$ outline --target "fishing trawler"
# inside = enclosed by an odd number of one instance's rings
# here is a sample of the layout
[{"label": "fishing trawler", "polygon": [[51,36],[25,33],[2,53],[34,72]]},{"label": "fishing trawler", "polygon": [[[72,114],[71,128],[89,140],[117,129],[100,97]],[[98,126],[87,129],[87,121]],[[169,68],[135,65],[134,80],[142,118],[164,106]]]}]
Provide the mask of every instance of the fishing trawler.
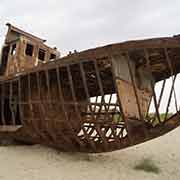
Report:
[{"label": "fishing trawler", "polygon": [[[153,139],[167,133],[180,125],[180,119],[177,90],[178,90],[178,74],[180,71],[180,40],[179,36],[125,42],[121,43],[113,44],[84,51],[71,53],[64,57],[60,57],[60,52],[55,48],[51,48],[45,44],[46,41],[22,30],[8,23],[8,30],[2,50],[1,54],[0,77],[0,139],[7,138],[26,143],[34,144],[39,143],[60,149],[62,151],[72,151],[92,153],[108,152],[125,148]],[[155,88],[158,84],[158,90]]]}]

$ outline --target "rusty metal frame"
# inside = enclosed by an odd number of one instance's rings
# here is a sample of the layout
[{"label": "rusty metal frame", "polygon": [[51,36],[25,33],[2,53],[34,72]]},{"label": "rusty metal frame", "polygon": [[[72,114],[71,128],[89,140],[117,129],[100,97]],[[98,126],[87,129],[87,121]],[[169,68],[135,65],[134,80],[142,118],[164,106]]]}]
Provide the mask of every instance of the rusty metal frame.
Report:
[{"label": "rusty metal frame", "polygon": [[[179,114],[178,101],[175,89],[175,84],[177,79],[177,75],[180,71],[180,63],[178,62],[180,46],[174,39],[163,39],[161,44],[161,40],[152,40],[139,42],[130,42],[108,46],[69,55],[52,62],[47,62],[37,66],[34,63],[34,57],[32,57],[32,63],[25,66],[20,67],[20,73],[14,73],[9,70],[15,68],[14,64],[7,65],[7,70],[0,81],[0,132],[12,132],[11,137],[27,142],[40,143],[55,147],[64,151],[99,152],[106,152],[124,148],[140,143],[159,136],[171,130],[180,125],[177,114]],[[124,81],[115,73],[118,68],[114,63],[114,56],[120,57],[123,56],[127,64],[128,82],[128,86],[133,94],[133,102],[137,107],[134,114],[139,114],[138,118],[124,112],[123,98],[119,89],[118,83]],[[147,91],[141,90],[137,83],[138,78],[138,74],[132,74],[139,68],[146,68],[151,76],[150,83],[150,90]],[[11,46],[10,36],[11,30],[14,29],[29,42],[33,41],[39,47],[45,47],[44,42],[40,39],[23,32],[9,24],[9,31],[6,40]],[[171,77],[172,82],[166,106],[164,119],[160,116],[161,112],[160,108],[162,104],[168,77]],[[169,117],[169,110],[173,97],[176,113],[171,117]],[[155,83],[163,80],[159,96],[155,90]],[[142,107],[144,102],[141,96],[144,92],[148,94],[148,99],[144,110]],[[155,107],[155,111],[152,118],[150,110],[151,103]],[[8,56],[8,58],[15,58],[16,61],[20,62],[20,54],[17,54],[17,58]],[[48,53],[57,51],[47,47]],[[179,48],[178,53],[175,48]],[[117,62],[122,60],[117,58]],[[132,66],[132,61],[136,66]],[[149,96],[151,91],[151,101]]]}]

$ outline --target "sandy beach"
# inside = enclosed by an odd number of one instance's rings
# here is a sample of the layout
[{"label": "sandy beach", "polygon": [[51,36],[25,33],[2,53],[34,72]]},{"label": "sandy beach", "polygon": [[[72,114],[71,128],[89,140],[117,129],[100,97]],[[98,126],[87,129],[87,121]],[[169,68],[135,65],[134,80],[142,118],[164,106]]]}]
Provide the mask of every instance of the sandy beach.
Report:
[{"label": "sandy beach", "polygon": [[[141,180],[161,179],[168,180],[168,179],[175,180],[179,179],[180,175],[180,166],[179,168],[180,160],[180,128],[164,136],[146,143],[127,149],[110,153],[102,154],[92,154],[70,153],[65,153],[46,147],[38,145],[28,146],[15,145],[1,146],[0,149],[0,179],[7,180],[13,179],[14,180],[86,180],[128,180],[132,180],[136,179]],[[135,170],[134,167],[143,161],[145,159],[149,159],[161,170],[158,174]]]}]

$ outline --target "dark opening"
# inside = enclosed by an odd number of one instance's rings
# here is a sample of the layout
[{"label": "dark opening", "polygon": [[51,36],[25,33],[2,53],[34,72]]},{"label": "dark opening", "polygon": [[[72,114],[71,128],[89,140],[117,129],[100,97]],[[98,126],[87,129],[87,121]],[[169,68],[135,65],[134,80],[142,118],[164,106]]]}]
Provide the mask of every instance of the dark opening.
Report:
[{"label": "dark opening", "polygon": [[22,124],[20,116],[19,105],[17,105],[17,110],[15,115],[15,119],[16,125],[22,125]]},{"label": "dark opening", "polygon": [[39,49],[38,55],[38,59],[44,61],[45,59],[45,50],[41,49]]},{"label": "dark opening", "polygon": [[15,55],[16,53],[16,44],[13,44],[12,47],[11,51],[11,55]]},{"label": "dark opening", "polygon": [[12,110],[12,108],[10,108],[10,102],[8,98],[5,98],[0,100],[4,103],[0,103],[0,106],[2,110],[3,108],[3,112],[1,112],[0,125],[3,125],[2,117],[4,117],[5,125],[13,125],[13,117],[15,120],[15,125],[20,125],[22,124],[20,118],[19,105],[17,104],[15,109]]},{"label": "dark opening", "polygon": [[56,59],[56,55],[54,54],[50,54],[50,60],[55,59]]},{"label": "dark opening", "polygon": [[6,67],[8,59],[8,55],[10,50],[10,46],[5,46],[2,50],[1,62],[0,69],[0,75],[3,75],[6,69]]},{"label": "dark opening", "polygon": [[34,49],[33,45],[29,44],[27,44],[26,47],[25,54],[29,56],[32,56],[33,54],[33,49]]},{"label": "dark opening", "polygon": [[12,122],[12,114],[10,110],[9,104],[9,100],[7,99],[5,99],[4,102],[4,117],[6,124],[6,125],[10,125]]}]

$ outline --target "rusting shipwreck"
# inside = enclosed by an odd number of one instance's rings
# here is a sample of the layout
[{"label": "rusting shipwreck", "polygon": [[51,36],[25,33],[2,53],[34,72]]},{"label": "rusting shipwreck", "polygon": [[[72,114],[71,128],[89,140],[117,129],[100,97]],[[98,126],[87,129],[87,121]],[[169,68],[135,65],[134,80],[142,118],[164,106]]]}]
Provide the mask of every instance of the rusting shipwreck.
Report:
[{"label": "rusting shipwreck", "polygon": [[[179,126],[180,122],[178,101],[176,92],[178,87],[177,82],[180,69],[180,37],[175,37],[159,38],[144,40],[125,42],[74,53],[61,58],[59,53],[56,48],[51,48],[45,45],[45,40],[41,39],[23,31],[7,23],[8,29],[1,55],[0,78],[0,138],[9,138],[28,143],[39,143],[49,145],[64,151],[94,152],[95,153],[112,151],[124,148],[147,141],[160,136],[170,131]],[[169,114],[170,106],[173,106],[173,113]],[[162,105],[164,110],[163,118],[161,109]],[[155,90],[155,84],[158,84],[158,90]]]}]

